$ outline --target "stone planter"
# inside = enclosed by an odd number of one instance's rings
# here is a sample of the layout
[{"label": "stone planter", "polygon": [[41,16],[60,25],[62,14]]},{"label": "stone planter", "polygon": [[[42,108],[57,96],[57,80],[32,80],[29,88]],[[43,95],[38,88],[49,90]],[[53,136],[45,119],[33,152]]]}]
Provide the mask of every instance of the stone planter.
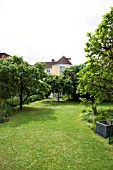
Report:
[{"label": "stone planter", "polygon": [[100,136],[104,138],[105,138],[109,137],[113,135],[113,122],[107,121],[99,121],[101,122],[97,121],[96,124],[96,133]]}]

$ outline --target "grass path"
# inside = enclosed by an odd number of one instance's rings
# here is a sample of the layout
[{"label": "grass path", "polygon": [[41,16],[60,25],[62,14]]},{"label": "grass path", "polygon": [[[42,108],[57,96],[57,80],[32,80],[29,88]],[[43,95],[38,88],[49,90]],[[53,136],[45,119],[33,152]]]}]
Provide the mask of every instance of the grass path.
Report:
[{"label": "grass path", "polygon": [[[89,129],[85,123],[80,120],[79,116],[83,107],[77,103],[62,103],[51,105],[45,102],[36,102],[26,106],[25,106],[23,110],[11,117],[10,121],[4,124],[0,124],[0,170],[113,170],[113,145],[109,145],[107,140],[101,138],[95,134]],[[100,107],[106,108],[113,107],[113,105],[105,105]]]}]

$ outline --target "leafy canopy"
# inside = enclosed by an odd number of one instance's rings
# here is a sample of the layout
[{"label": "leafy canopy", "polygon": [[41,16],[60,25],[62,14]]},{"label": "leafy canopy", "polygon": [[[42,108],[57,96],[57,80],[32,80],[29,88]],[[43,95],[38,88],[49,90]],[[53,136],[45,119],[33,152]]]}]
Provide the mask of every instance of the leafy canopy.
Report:
[{"label": "leafy canopy", "polygon": [[78,92],[79,92],[82,94],[80,95],[89,94],[90,98],[90,101],[96,103],[106,100],[113,100],[113,7],[111,7],[109,12],[103,16],[103,20],[102,21],[97,28],[94,33],[87,33],[88,38],[88,42],[86,44],[85,53],[86,51],[86,56],[88,59],[86,63],[86,66],[80,71],[79,75],[79,79]]},{"label": "leafy canopy", "polygon": [[63,91],[64,94],[66,94],[70,95],[71,99],[78,100],[79,100],[79,96],[80,95],[76,94],[78,82],[78,74],[77,74],[84,66],[84,64],[82,64],[78,65],[70,66],[69,68],[65,68],[65,70],[63,72],[62,78],[64,82]]},{"label": "leafy canopy", "polygon": [[0,88],[0,92],[2,91],[1,89],[5,89],[3,90],[8,93],[10,97],[17,97],[18,95],[20,102],[20,108],[22,108],[22,106],[24,103],[28,98],[29,97],[33,95],[41,95],[48,91],[48,87],[46,83],[43,80],[43,79],[45,75],[44,69],[46,68],[40,63],[39,63],[33,66],[30,66],[28,62],[25,61],[24,62],[22,57],[20,57],[14,56],[9,59],[6,59],[0,60]]}]

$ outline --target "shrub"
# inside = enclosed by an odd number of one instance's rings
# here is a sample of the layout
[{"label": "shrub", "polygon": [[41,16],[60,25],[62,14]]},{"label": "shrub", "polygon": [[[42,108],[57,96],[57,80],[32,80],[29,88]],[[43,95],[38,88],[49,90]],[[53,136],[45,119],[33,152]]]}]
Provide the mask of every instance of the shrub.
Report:
[{"label": "shrub", "polygon": [[94,131],[95,133],[96,131],[96,121],[99,121],[109,119],[109,113],[106,111],[101,109],[100,111],[99,109],[96,116],[92,115],[94,114],[89,110],[88,112],[85,108],[84,110],[83,108],[82,113],[80,116],[81,120],[83,120],[87,122],[88,127]]},{"label": "shrub", "polygon": [[15,110],[9,105],[5,103],[1,103],[3,104],[0,104],[0,123],[4,123],[4,122],[8,121],[9,115],[10,117],[13,113],[14,115]]},{"label": "shrub", "polygon": [[99,115],[95,116],[94,120],[94,124],[96,121],[105,120],[110,117],[109,116],[109,115],[107,111],[103,110],[99,110],[98,113],[98,114]]},{"label": "shrub", "polygon": [[4,112],[0,111],[0,123],[3,123],[7,121],[7,117],[6,119]]},{"label": "shrub", "polygon": [[85,108],[84,110],[83,108],[82,113],[86,113],[87,112]]},{"label": "shrub", "polygon": [[83,120],[86,121],[88,121],[88,118],[89,120],[92,116],[92,113],[88,112],[86,112],[81,114],[80,115],[79,117]]},{"label": "shrub", "polygon": [[44,95],[33,95],[29,97],[25,102],[25,104],[29,104],[27,103],[38,101],[44,99]]},{"label": "shrub", "polygon": [[13,97],[15,98],[11,98],[7,100],[7,102],[10,106],[15,107],[19,105],[19,98],[17,97]]},{"label": "shrub", "polygon": [[95,133],[96,131],[96,124],[92,124],[90,127],[92,131],[93,130]]},{"label": "shrub", "polygon": [[63,100],[66,101],[71,101],[71,95],[67,94],[64,94],[62,97]]},{"label": "shrub", "polygon": [[111,108],[107,110],[108,114],[111,116],[113,116],[113,109]]},{"label": "shrub", "polygon": [[[29,97],[25,102],[25,104],[27,104],[31,102],[40,101],[38,100],[44,99],[44,96],[42,95],[33,95]],[[11,107],[15,107],[18,106],[20,101],[19,102],[19,97],[13,97],[15,98],[11,98],[7,100],[7,102]]]},{"label": "shrub", "polygon": [[88,122],[93,123],[94,121],[94,116],[90,115],[87,120]]},{"label": "shrub", "polygon": [[109,115],[107,111],[101,109],[101,110],[98,111],[98,115],[103,115],[104,117],[108,117]]},{"label": "shrub", "polygon": [[108,112],[109,111],[104,110],[100,109],[102,110],[98,110],[97,115],[93,116],[95,115],[90,111],[92,110],[88,110],[84,109],[82,111],[82,115],[81,113],[79,117],[82,118],[80,119],[87,122],[88,127],[94,131],[95,133],[96,129],[96,121],[107,120],[111,117],[110,116]]},{"label": "shrub", "polygon": [[95,124],[97,122],[95,121],[105,120],[105,117],[101,114],[97,116],[95,116],[94,121]]}]

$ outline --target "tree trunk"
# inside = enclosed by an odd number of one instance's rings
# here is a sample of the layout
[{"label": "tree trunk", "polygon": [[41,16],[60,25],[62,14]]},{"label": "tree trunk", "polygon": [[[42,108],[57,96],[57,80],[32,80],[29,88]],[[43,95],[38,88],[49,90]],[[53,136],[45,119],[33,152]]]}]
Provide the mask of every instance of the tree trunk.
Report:
[{"label": "tree trunk", "polygon": [[58,101],[59,103],[60,96],[59,95],[59,91],[58,93]]},{"label": "tree trunk", "polygon": [[23,105],[22,99],[22,95],[19,95],[20,99],[20,109],[22,109],[22,103]]},{"label": "tree trunk", "polygon": [[21,84],[19,98],[20,96],[20,109],[22,109],[22,103],[23,105],[22,99],[23,89],[23,85],[22,76],[20,76],[20,82]]},{"label": "tree trunk", "polygon": [[97,114],[97,109],[95,105],[92,105],[93,115],[96,116]]}]

